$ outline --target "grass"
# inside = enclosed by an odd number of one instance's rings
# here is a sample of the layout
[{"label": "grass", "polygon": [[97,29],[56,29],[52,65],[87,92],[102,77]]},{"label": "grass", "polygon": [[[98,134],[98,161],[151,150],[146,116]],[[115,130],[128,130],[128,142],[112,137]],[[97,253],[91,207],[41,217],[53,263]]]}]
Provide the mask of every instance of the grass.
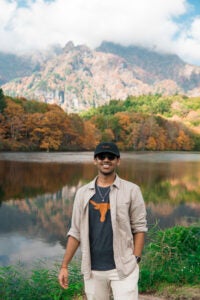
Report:
[{"label": "grass", "polygon": [[53,269],[47,269],[42,261],[40,265],[38,262],[37,266],[30,271],[26,269],[20,264],[14,266],[2,267],[0,269],[0,300],[40,300],[57,300],[78,299],[83,293],[83,285],[82,276],[80,273],[79,265],[74,263],[70,268],[69,288],[66,290],[60,288],[57,278],[59,269],[57,266]]},{"label": "grass", "polygon": [[142,262],[140,266],[140,276],[139,287],[141,292],[155,292],[162,289],[164,292],[166,286],[174,285],[177,287],[181,287],[187,285],[192,286],[200,284],[200,226],[195,226],[185,227],[181,226],[177,226],[163,231],[151,232],[150,242],[146,245]]},{"label": "grass", "polygon": [[[181,226],[177,226],[166,230],[151,230],[148,234],[148,243],[145,249],[142,261],[140,265],[140,273],[139,288],[140,292],[151,293],[155,293],[167,296],[174,300],[183,299],[200,299],[195,297],[200,293],[199,287],[200,285],[200,227],[196,226],[185,227]],[[0,267],[0,300],[52,300],[83,299],[83,280],[80,271],[80,265],[75,262],[71,264],[70,269],[69,287],[66,291],[60,288],[57,278],[59,268],[57,265],[52,269],[48,269],[43,262],[39,262],[31,271],[24,268],[24,266],[19,264],[14,266]]]}]

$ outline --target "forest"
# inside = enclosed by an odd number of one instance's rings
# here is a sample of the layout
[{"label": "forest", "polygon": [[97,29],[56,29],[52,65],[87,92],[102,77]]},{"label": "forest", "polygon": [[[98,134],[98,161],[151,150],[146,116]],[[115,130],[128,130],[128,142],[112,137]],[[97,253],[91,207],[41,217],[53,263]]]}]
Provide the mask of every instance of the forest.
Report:
[{"label": "forest", "polygon": [[116,142],[121,150],[128,151],[143,151],[147,150],[156,151],[200,151],[200,97],[192,98],[180,95],[168,96],[164,96],[160,94],[137,96],[130,96],[125,100],[111,100],[108,104],[82,112],[79,114],[65,112],[62,108],[55,104],[49,104],[23,98],[14,98],[4,95],[3,90],[0,88],[0,151],[82,151],[93,150],[98,142],[105,141],[112,141]]}]

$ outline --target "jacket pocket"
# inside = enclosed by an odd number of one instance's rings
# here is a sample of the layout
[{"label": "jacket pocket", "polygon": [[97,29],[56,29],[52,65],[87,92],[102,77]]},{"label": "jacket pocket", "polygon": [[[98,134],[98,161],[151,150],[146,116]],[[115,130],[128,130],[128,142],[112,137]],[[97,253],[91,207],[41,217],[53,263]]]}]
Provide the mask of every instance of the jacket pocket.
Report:
[{"label": "jacket pocket", "polygon": [[127,264],[131,262],[135,263],[136,261],[135,256],[134,255],[129,253],[128,255],[122,256],[122,262],[125,264]]},{"label": "jacket pocket", "polygon": [[125,223],[129,222],[129,208],[128,203],[121,203],[117,205],[116,217],[117,221],[121,223]]},{"label": "jacket pocket", "polygon": [[134,255],[133,254],[133,242],[130,235],[128,235],[127,230],[127,229],[124,230],[123,226],[119,231],[120,235],[119,236],[119,242],[121,257],[124,263],[127,259],[128,261],[132,259]]}]

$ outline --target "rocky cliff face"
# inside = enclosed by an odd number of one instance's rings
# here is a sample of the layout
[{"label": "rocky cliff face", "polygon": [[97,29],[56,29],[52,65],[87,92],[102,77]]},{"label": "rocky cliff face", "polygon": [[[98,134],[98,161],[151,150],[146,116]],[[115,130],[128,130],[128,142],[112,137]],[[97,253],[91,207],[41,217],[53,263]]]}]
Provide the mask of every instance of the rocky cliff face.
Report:
[{"label": "rocky cliff face", "polygon": [[[195,96],[200,94],[200,67],[189,65],[183,62],[178,56],[174,55],[160,54],[143,48],[135,47],[124,47],[110,43],[104,42],[97,50],[92,50],[83,45],[79,46],[74,46],[73,42],[68,42],[64,48],[45,59],[38,60],[37,69],[33,71],[31,75],[15,79],[7,83],[2,86],[4,93],[13,96],[23,96],[29,99],[35,99],[49,103],[56,103],[69,112],[76,112],[107,103],[111,99],[124,99],[129,95],[138,95],[152,93],[172,94],[179,93]],[[37,57],[35,56],[33,61],[37,62]]]}]

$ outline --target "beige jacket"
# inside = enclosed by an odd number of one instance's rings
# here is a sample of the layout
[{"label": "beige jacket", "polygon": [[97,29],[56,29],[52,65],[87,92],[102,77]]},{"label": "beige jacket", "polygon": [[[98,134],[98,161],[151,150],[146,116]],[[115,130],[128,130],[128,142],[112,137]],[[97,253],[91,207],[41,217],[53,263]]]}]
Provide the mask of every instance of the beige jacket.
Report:
[{"label": "beige jacket", "polygon": [[[137,185],[128,181],[124,180],[117,176],[110,190],[110,205],[111,219],[113,231],[113,242],[114,258],[117,270],[120,278],[124,278],[132,272],[136,266],[136,260],[133,254],[134,245],[133,242],[133,234],[137,232],[146,232],[147,230],[145,205],[143,199],[140,189]],[[71,227],[68,233],[68,235],[72,236],[77,239],[80,243],[82,255],[82,261],[81,270],[84,275],[85,279],[89,279],[91,272],[89,237],[89,201],[95,193],[95,184],[96,178],[79,189],[76,194],[73,210]]]}]

